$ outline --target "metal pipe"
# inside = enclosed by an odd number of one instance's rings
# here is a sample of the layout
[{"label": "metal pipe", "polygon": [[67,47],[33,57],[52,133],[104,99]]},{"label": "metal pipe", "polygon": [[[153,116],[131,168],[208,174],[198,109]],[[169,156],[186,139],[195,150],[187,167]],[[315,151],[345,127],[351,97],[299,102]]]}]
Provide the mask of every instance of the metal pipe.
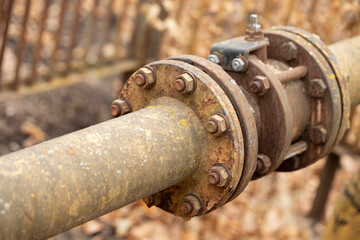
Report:
[{"label": "metal pipe", "polygon": [[0,157],[0,239],[43,239],[49,237],[126,205],[134,201],[163,190],[184,180],[194,172],[199,164],[198,160],[204,140],[205,133],[202,124],[190,108],[174,99],[165,97],[156,100],[153,104],[143,109],[115,119],[60,137],[29,148]]},{"label": "metal pipe", "polygon": [[348,74],[349,80],[349,86],[351,102],[351,107],[353,108],[360,103],[360,44],[360,35],[343,41],[341,41],[333,44],[329,46],[330,49],[334,54],[342,69]]}]

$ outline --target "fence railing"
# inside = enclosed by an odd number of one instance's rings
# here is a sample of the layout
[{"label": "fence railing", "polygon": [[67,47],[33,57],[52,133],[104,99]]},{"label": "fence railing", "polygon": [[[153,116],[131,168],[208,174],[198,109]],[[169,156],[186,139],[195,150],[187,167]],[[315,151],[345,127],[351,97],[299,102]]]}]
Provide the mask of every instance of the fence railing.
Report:
[{"label": "fence railing", "polygon": [[149,59],[157,59],[171,55],[187,53],[204,56],[212,43],[242,34],[247,25],[247,21],[249,13],[256,13],[261,16],[260,21],[264,28],[276,25],[293,25],[318,34],[329,43],[359,33],[356,27],[360,20],[360,4],[355,0],[341,1],[341,9],[338,1],[332,1],[325,5],[317,0],[306,1],[292,0],[283,1],[275,0],[238,1],[232,0],[177,0],[171,1],[155,0],[0,0],[0,89],[18,90],[22,85],[31,85],[43,81],[50,81],[57,76],[65,76],[74,71],[84,71],[88,69],[133,59],[141,65]]}]

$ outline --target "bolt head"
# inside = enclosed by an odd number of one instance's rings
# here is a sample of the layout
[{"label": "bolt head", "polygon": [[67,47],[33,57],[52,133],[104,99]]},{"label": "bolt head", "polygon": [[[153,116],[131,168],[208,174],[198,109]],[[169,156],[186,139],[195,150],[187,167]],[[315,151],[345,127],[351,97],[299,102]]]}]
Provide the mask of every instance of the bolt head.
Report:
[{"label": "bolt head", "polygon": [[152,87],[155,85],[156,81],[155,75],[154,74],[150,67],[145,67],[138,70],[135,75],[134,78],[135,83],[139,86],[147,89]]},{"label": "bolt head", "polygon": [[219,59],[218,55],[214,54],[210,54],[207,59],[212,62],[216,64],[219,64],[220,63],[220,59]]},{"label": "bolt head", "polygon": [[269,170],[271,166],[271,161],[269,157],[267,155],[263,154],[258,154],[257,159],[256,173],[261,174],[261,175],[267,173]]},{"label": "bolt head", "polygon": [[327,130],[321,125],[315,125],[317,126],[312,127],[309,132],[309,137],[311,141],[315,144],[320,144],[326,142],[327,138]]},{"label": "bolt head", "polygon": [[143,200],[145,204],[149,207],[156,206],[160,205],[162,200],[162,197],[160,193],[156,193],[152,195],[144,198]]},{"label": "bolt head", "polygon": [[220,136],[225,133],[228,129],[228,122],[226,118],[226,117],[221,114],[217,114],[215,115],[214,115],[209,118],[207,123],[206,126],[207,131],[217,137],[218,136]]},{"label": "bolt head", "polygon": [[135,75],[135,82],[138,86],[142,86],[145,85],[146,81],[146,79],[144,75],[145,74],[139,73]]},{"label": "bolt head", "polygon": [[269,80],[264,76],[255,76],[253,80],[250,83],[249,87],[252,92],[260,96],[262,96],[268,92],[271,86]]},{"label": "bolt head", "polygon": [[257,32],[261,30],[261,26],[262,25],[258,24],[258,15],[256,14],[251,14],[249,19],[249,23],[248,30]]},{"label": "bolt head", "polygon": [[298,49],[296,45],[292,42],[286,42],[281,45],[280,50],[281,55],[285,60],[289,61],[294,59],[297,58],[298,53]]},{"label": "bolt head", "polygon": [[183,94],[190,94],[194,92],[196,87],[195,79],[194,79],[192,75],[188,73],[184,73],[177,77],[176,77],[174,85],[175,85],[176,90],[182,93]]},{"label": "bolt head", "polygon": [[131,112],[131,107],[129,103],[123,99],[117,99],[113,101],[111,108],[111,113],[113,117],[116,117],[127,114],[127,113]]},{"label": "bolt head", "polygon": [[197,196],[193,195],[189,195],[184,198],[181,208],[182,213],[189,216],[195,216],[201,209],[201,204],[200,200]]},{"label": "bolt head", "polygon": [[325,83],[322,79],[313,79],[312,81],[311,79],[309,91],[310,96],[314,97],[315,98],[319,98],[323,97],[326,91],[327,87]]},{"label": "bolt head", "polygon": [[230,172],[226,166],[222,165],[216,165],[210,169],[210,172],[208,176],[208,180],[210,184],[215,185],[219,187],[223,187],[228,185],[229,184],[231,179],[231,175]]},{"label": "bolt head", "polygon": [[218,128],[218,127],[217,123],[213,120],[210,120],[207,122],[206,129],[209,133],[214,134],[217,132]]},{"label": "bolt head", "polygon": [[240,72],[245,70],[246,63],[245,62],[242,58],[238,57],[232,60],[232,68],[235,72],[236,71]]},{"label": "bolt head", "polygon": [[181,92],[185,90],[186,86],[186,84],[184,80],[180,78],[178,78],[175,82],[175,87],[177,91]]}]

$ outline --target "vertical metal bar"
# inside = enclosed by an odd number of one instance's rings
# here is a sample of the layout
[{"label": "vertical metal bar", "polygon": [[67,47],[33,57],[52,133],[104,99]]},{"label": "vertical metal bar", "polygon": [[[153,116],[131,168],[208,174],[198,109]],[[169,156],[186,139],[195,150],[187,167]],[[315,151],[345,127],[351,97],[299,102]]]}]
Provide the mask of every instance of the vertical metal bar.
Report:
[{"label": "vertical metal bar", "polygon": [[7,41],[7,40],[8,31],[9,27],[12,13],[13,5],[14,0],[8,0],[7,3],[6,7],[7,7],[5,12],[6,14],[6,20],[4,28],[2,43],[0,54],[0,91],[2,87],[2,68],[3,58]]},{"label": "vertical metal bar", "polygon": [[61,37],[62,35],[62,31],[64,23],[65,16],[67,4],[68,1],[66,0],[62,0],[61,4],[61,8],[60,13],[58,20],[58,28],[55,35],[55,45],[52,57],[51,56],[49,67],[49,73],[47,79],[47,80],[51,80],[51,78],[53,75],[53,73],[57,59],[58,49],[59,51]]},{"label": "vertical metal bar", "polygon": [[318,222],[321,220],[326,204],[327,200],[336,171],[339,168],[340,164],[340,159],[338,155],[334,153],[331,153],[328,157],[326,161],[326,163],[321,174],[319,187],[318,188],[315,198],[313,202],[312,208],[309,214],[309,218],[311,218],[314,222]]},{"label": "vertical metal bar", "polygon": [[22,24],[22,31],[20,36],[17,54],[17,60],[15,72],[15,76],[12,84],[12,88],[15,90],[19,88],[20,82],[19,73],[20,75],[20,69],[22,61],[22,58],[26,40],[26,30],[29,14],[31,2],[31,0],[27,0],[26,2],[25,11]]},{"label": "vertical metal bar", "polygon": [[44,0],[44,5],[40,22],[40,24],[37,41],[36,46],[33,53],[34,55],[32,67],[32,73],[30,81],[30,84],[34,84],[36,81],[38,73],[37,72],[37,68],[40,57],[40,54],[42,46],[42,39],[43,33],[45,29],[45,23],[48,16],[48,9],[50,5],[50,0]]},{"label": "vertical metal bar", "polygon": [[130,5],[129,2],[129,0],[125,0],[124,4],[122,5],[122,9],[119,17],[118,17],[116,29],[115,38],[114,45],[115,43],[115,58],[119,58],[121,54],[120,52],[121,40],[121,28],[127,12]]},{"label": "vertical metal bar", "polygon": [[209,4],[210,3],[206,0],[201,0],[197,15],[196,14],[196,18],[194,21],[194,25],[192,28],[191,36],[190,40],[188,44],[188,48],[187,52],[190,54],[194,54],[197,46],[198,40],[199,30],[201,22],[203,15]]},{"label": "vertical metal bar", "polygon": [[96,28],[95,24],[97,19],[96,12],[99,4],[99,0],[95,0],[95,1],[91,15],[90,25],[88,27],[87,25],[86,40],[85,49],[85,53],[83,57],[83,60],[86,66],[86,57],[93,43],[93,38],[94,32]]},{"label": "vertical metal bar", "polygon": [[[316,14],[317,4],[318,6],[318,0],[312,0],[309,11],[308,15],[311,22],[312,21],[316,22],[315,19],[317,18],[315,14]],[[311,31],[314,31],[316,24],[312,24],[310,25]]]},{"label": "vertical metal bar", "polygon": [[[150,61],[159,59],[160,57],[161,52],[163,44],[162,43],[163,39],[165,35],[164,32],[157,29],[149,25],[147,31],[149,31],[149,35],[145,36],[151,36],[148,43],[144,42],[144,48],[146,51],[146,60],[150,60]],[[158,0],[154,2],[160,6],[160,10],[159,17],[158,15],[159,20],[164,21],[168,16],[168,12],[165,8],[164,4],[160,1],[162,0]]]},{"label": "vertical metal bar", "polygon": [[72,23],[70,44],[68,48],[67,56],[66,61],[66,66],[65,75],[68,75],[72,65],[73,54],[73,50],[76,44],[77,37],[79,25],[80,15],[81,0],[77,0],[74,19]]},{"label": "vertical metal bar", "polygon": [[128,49],[127,55],[132,58],[134,58],[138,60],[140,64],[144,62],[145,62],[146,56],[145,50],[144,47],[144,42],[146,37],[148,33],[148,24],[144,15],[141,11],[141,6],[149,0],[139,0],[136,7],[137,11],[137,15],[135,19],[135,25],[132,36],[131,45]]},{"label": "vertical metal bar", "polygon": [[272,7],[273,7],[273,0],[265,0],[265,2],[263,12],[262,14],[265,19],[269,19],[271,15],[270,15]]},{"label": "vertical metal bar", "polygon": [[104,29],[101,41],[100,48],[100,54],[101,61],[103,61],[105,60],[104,51],[104,47],[107,42],[108,41],[111,30],[111,28],[110,30],[113,13],[112,11],[114,4],[115,0],[109,0],[107,8],[107,12],[106,16]]},{"label": "vertical metal bar", "polygon": [[175,17],[176,22],[179,23],[184,9],[185,1],[186,0],[178,0],[178,6],[177,11]]},{"label": "vertical metal bar", "polygon": [[0,0],[0,28],[2,28],[2,25],[3,17],[5,13],[4,9],[4,5],[6,0]]},{"label": "vertical metal bar", "polygon": [[293,12],[295,4],[295,0],[290,0],[289,4],[288,2],[288,7],[286,13],[284,21],[284,25],[288,25],[289,22]]}]

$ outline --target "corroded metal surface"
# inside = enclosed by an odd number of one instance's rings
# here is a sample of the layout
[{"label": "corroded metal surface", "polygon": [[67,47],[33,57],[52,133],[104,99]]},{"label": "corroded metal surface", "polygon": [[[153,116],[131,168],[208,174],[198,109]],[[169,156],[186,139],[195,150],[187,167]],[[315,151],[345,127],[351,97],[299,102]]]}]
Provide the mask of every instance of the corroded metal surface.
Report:
[{"label": "corroded metal surface", "polygon": [[[152,100],[164,96],[170,96],[177,99],[191,107],[202,123],[205,128],[210,117],[220,114],[225,117],[228,125],[226,132],[219,136],[208,133],[203,141],[204,145],[201,151],[201,162],[199,167],[192,177],[170,188],[163,191],[164,201],[159,207],[167,211],[186,218],[190,216],[187,212],[183,212],[181,207],[186,196],[195,194],[201,201],[202,208],[193,215],[202,215],[226,203],[229,198],[235,190],[242,173],[244,157],[244,149],[242,131],[234,108],[224,91],[221,88],[211,77],[200,69],[187,63],[173,60],[163,60],[146,66],[147,68],[152,70],[156,79],[156,84],[149,88],[144,88],[136,84],[137,72],[127,81],[119,98],[126,99],[131,105],[134,111],[144,107]],[[227,186],[219,187],[208,182],[208,175],[212,167],[220,163],[228,169],[231,175],[231,180]],[[195,90],[185,94],[177,89],[175,85],[177,79],[184,74],[190,74],[196,83],[196,88]]]},{"label": "corroded metal surface", "polygon": [[[286,99],[287,97],[282,84],[268,66],[254,56],[249,56],[249,65],[246,72],[242,73],[228,72],[232,77],[248,94],[248,99],[253,99],[250,103],[252,108],[254,109],[258,133],[258,154],[265,154],[269,157],[272,164],[267,173],[261,174],[256,173],[252,178],[259,178],[260,176],[268,174],[277,169],[284,159],[286,153],[291,143],[292,135],[292,119],[290,105]],[[257,76],[262,76],[267,78],[270,84],[270,88],[268,92],[261,96],[254,94],[249,96],[251,92],[250,85],[251,81]]]},{"label": "corroded metal surface", "polygon": [[147,108],[135,112],[35,146],[30,148],[7,155],[0,158],[0,239],[44,239],[119,208],[136,200],[152,194],[181,182],[192,174],[202,164],[198,161],[203,153],[205,134],[202,123],[191,109],[178,101],[168,98],[162,98],[150,103]]},{"label": "corroded metal surface", "polygon": [[349,90],[351,102],[351,107],[353,108],[360,103],[360,44],[360,36],[357,36],[350,39],[346,40],[330,45],[329,48],[334,55],[335,55],[336,59],[341,67],[348,76],[349,86]]},{"label": "corroded metal surface", "polygon": [[[339,143],[343,136],[345,132],[349,127],[350,107],[350,100],[352,107],[358,98],[356,95],[352,95],[353,91],[349,85],[349,74],[351,73],[352,77],[359,80],[359,74],[359,68],[353,68],[350,66],[355,66],[358,61],[359,47],[359,42],[354,37],[354,41],[349,41],[350,45],[345,44],[347,47],[349,55],[348,54],[348,59],[345,63],[343,58],[341,52],[332,52],[320,38],[316,35],[310,33],[298,28],[287,26],[285,26],[274,28],[284,31],[290,32],[299,36],[300,36],[317,49],[320,53],[325,59],[330,66],[333,72],[333,75],[330,75],[331,78],[335,77],[337,81],[338,86],[341,96],[341,120],[340,127],[338,132],[337,137],[333,144],[332,148]],[[355,83],[353,87],[359,86],[360,85]],[[359,81],[354,80],[354,83]]]},{"label": "corroded metal surface", "polygon": [[244,140],[244,164],[242,174],[239,182],[234,193],[232,195],[228,201],[232,200],[240,194],[246,187],[250,181],[256,168],[256,163],[258,148],[257,144],[258,140],[256,124],[252,108],[245,106],[250,106],[246,97],[240,87],[220,66],[197,56],[185,55],[183,56],[178,56],[170,58],[170,59],[182,61],[186,62],[199,68],[209,75],[213,79],[217,82],[227,95],[235,109],[240,122]]},{"label": "corroded metal surface", "polygon": [[[289,41],[294,43],[298,50],[298,58],[286,62],[290,67],[294,67],[302,65],[307,67],[309,73],[302,79],[305,86],[304,91],[308,93],[308,97],[310,105],[310,118],[307,126],[307,130],[302,134],[301,139],[308,142],[308,150],[301,155],[287,160],[281,166],[278,170],[284,171],[295,170],[306,166],[329,153],[333,146],[337,138],[341,124],[342,118],[342,104],[340,91],[337,80],[331,67],[318,49],[300,36],[286,31],[278,30],[266,31],[265,36],[268,37],[272,47],[268,49],[268,56],[273,59],[284,60],[280,50],[281,45]],[[322,79],[326,85],[326,94],[322,97],[314,97],[309,94],[311,82],[315,79]],[[312,141],[311,134],[312,129],[321,126],[326,132],[326,139],[322,142],[316,142]]]}]

